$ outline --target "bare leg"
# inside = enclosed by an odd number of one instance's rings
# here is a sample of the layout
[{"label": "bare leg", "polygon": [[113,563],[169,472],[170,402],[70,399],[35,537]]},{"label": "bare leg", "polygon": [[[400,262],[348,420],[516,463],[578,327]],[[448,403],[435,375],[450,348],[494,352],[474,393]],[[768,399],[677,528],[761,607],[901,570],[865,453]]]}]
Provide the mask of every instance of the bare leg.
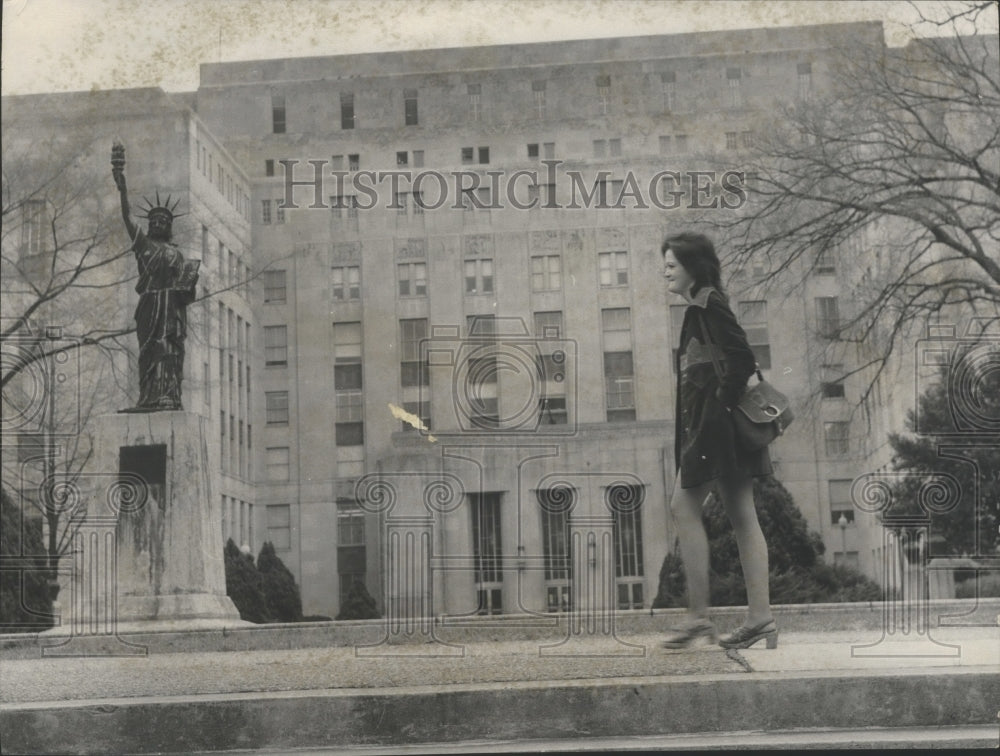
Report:
[{"label": "bare leg", "polygon": [[684,567],[688,597],[688,613],[693,617],[702,618],[706,617],[709,603],[709,550],[708,541],[702,518],[702,508],[711,486],[707,484],[687,489],[681,488],[679,475],[677,476],[671,500],[671,507],[678,530],[681,552],[681,557]]},{"label": "bare leg", "polygon": [[746,475],[718,481],[718,485],[723,505],[733,526],[738,547],[748,595],[748,609],[747,626],[752,627],[765,623],[772,617],[769,601],[769,572],[767,546],[757,516],[754,505],[752,479]]}]

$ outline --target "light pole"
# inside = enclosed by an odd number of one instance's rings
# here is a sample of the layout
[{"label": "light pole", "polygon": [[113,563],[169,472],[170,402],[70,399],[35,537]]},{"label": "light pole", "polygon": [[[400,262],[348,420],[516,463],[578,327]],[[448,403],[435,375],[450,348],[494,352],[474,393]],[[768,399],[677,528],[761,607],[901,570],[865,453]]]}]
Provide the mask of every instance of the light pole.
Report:
[{"label": "light pole", "polygon": [[842,562],[846,567],[847,563],[846,536],[846,531],[848,524],[848,520],[843,512],[841,512],[838,522],[842,536]]}]

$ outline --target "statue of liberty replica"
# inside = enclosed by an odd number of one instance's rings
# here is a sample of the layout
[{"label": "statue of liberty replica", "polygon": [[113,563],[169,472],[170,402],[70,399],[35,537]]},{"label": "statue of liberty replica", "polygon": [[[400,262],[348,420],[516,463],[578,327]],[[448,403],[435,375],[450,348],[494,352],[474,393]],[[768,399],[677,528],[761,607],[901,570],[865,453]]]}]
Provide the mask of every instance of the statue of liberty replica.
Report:
[{"label": "statue of liberty replica", "polygon": [[[221,499],[217,496],[219,471],[211,462],[207,442],[208,419],[198,412],[183,410],[181,396],[188,305],[195,299],[200,261],[186,261],[171,237],[177,203],[146,200],[144,231],[132,220],[125,176],[125,147],[115,142],[111,152],[112,175],[120,197],[123,218],[138,268],[136,321],[140,394],[137,407],[94,417],[92,468],[100,473],[88,478],[88,490],[81,498],[88,510],[74,541],[74,558],[64,634],[112,636],[166,623],[211,621],[222,626],[240,622],[238,612],[226,592],[223,552]],[[146,653],[120,636],[112,647],[116,654]],[[67,641],[58,648],[63,655],[80,655],[80,649]]]},{"label": "statue of liberty replica", "polygon": [[149,224],[145,233],[132,221],[124,172],[125,150],[123,145],[117,143],[112,146],[112,175],[120,194],[123,219],[131,240],[138,268],[136,290],[139,295],[135,316],[139,347],[138,359],[140,394],[138,405],[129,412],[148,412],[182,409],[181,391],[187,322],[186,307],[194,300],[200,261],[186,261],[172,240],[172,226],[178,201],[171,206],[170,197],[161,205],[158,191],[155,205],[144,198],[147,207],[143,216]]}]

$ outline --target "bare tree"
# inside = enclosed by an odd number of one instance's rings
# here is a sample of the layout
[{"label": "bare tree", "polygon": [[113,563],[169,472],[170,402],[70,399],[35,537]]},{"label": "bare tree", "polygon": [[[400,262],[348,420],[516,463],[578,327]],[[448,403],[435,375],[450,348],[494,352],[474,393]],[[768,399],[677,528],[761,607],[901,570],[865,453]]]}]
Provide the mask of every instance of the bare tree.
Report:
[{"label": "bare tree", "polygon": [[[957,310],[1000,320],[1000,58],[997,36],[971,33],[978,21],[996,11],[993,3],[972,2],[942,19],[923,19],[914,32],[951,35],[917,38],[901,49],[858,43],[843,50],[829,70],[801,69],[798,98],[779,107],[757,135],[753,150],[740,159],[748,177],[748,202],[738,214],[715,213],[707,220],[731,251],[734,267],[759,270],[758,284],[780,282],[793,288],[809,275],[826,272],[835,261],[847,289],[842,312],[816,313],[817,343],[832,351],[851,349],[859,356],[849,373],[860,373],[864,384],[861,401],[866,402],[901,341],[917,332],[930,316],[952,317]],[[811,76],[823,77],[825,86],[811,88]]]}]

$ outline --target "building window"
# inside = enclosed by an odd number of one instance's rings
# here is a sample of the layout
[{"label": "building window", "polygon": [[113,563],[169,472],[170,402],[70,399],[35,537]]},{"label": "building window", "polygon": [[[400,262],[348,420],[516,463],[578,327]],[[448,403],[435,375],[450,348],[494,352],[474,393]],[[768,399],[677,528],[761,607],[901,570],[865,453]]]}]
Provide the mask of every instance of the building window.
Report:
[{"label": "building window", "polygon": [[842,514],[849,525],[853,525],[855,521],[855,511],[851,494],[853,479],[835,479],[828,481],[830,507],[831,515],[831,524],[835,526],[839,525]]},{"label": "building window", "polygon": [[355,301],[360,299],[360,266],[340,266],[332,268],[332,294],[334,301]]},{"label": "building window", "polygon": [[751,130],[745,130],[740,132],[741,146],[744,149],[753,149],[755,142],[755,133]]},{"label": "building window", "polygon": [[627,252],[623,251],[599,252],[599,285],[604,288],[628,285],[628,269]]},{"label": "building window", "polygon": [[358,213],[357,199],[355,195],[348,195],[344,196],[331,196],[330,201],[332,216],[335,220],[340,221],[346,219],[347,225],[356,228]]},{"label": "building window", "polygon": [[265,159],[265,175],[268,177],[272,177],[275,175],[274,168],[274,159]]},{"label": "building window", "polygon": [[408,192],[396,192],[393,205],[397,211],[397,215],[408,216],[408,211],[409,199],[410,193]]},{"label": "building window", "polygon": [[527,145],[527,154],[529,159],[539,159],[542,155],[546,159],[553,159],[555,145],[553,141],[539,145],[539,143],[531,143]]},{"label": "building window", "polygon": [[644,607],[644,575],[641,507],[644,499],[644,488],[640,486],[617,485],[608,488],[606,492],[609,507],[613,514],[613,540],[615,551],[615,569],[618,609],[640,609]]},{"label": "building window", "polygon": [[729,93],[729,105],[732,107],[742,107],[742,102],[741,84],[742,82],[742,70],[738,67],[727,68],[727,77]]},{"label": "building window", "polygon": [[767,313],[767,303],[763,300],[756,301],[742,301],[738,302],[739,314],[739,322],[746,333],[748,342],[753,352],[760,369],[771,369],[771,357],[769,341],[769,333]]},{"label": "building window", "polygon": [[607,422],[630,422],[636,419],[634,392],[634,373],[631,340],[630,308],[602,308],[603,359],[604,365],[606,418]]},{"label": "building window", "polygon": [[548,612],[565,612],[571,609],[572,562],[571,555],[569,518],[568,513],[572,506],[574,493],[571,489],[563,487],[554,489],[541,489],[536,492],[540,509],[546,594],[546,607]]},{"label": "building window", "polygon": [[546,114],[546,81],[542,80],[537,80],[532,82],[533,101],[536,116],[540,119],[544,118]]},{"label": "building window", "polygon": [[421,343],[427,338],[428,322],[426,318],[400,320],[402,361],[401,362],[401,383],[404,388],[428,386],[429,380],[428,365],[421,355]]},{"label": "building window", "polygon": [[406,89],[404,92],[404,119],[405,125],[418,125],[418,95],[416,89]]},{"label": "building window", "polygon": [[834,251],[830,246],[817,251],[814,269],[814,273],[819,274],[836,274],[836,260]]},{"label": "building window", "polygon": [[265,365],[269,367],[276,366],[287,366],[287,327],[283,325],[279,326],[264,326],[264,337]]},{"label": "building window", "polygon": [[478,602],[477,614],[499,614],[503,613],[502,592],[503,566],[501,527],[500,493],[478,493],[469,495],[471,510],[472,540],[474,563],[474,579]]},{"label": "building window", "polygon": [[463,164],[473,164],[477,162],[477,154],[479,164],[488,164],[490,161],[490,150],[488,146],[481,146],[477,148],[469,147],[461,147],[461,160]]},{"label": "building window", "polygon": [[849,454],[849,422],[843,421],[829,421],[824,423],[825,454],[829,457],[841,457]]},{"label": "building window", "polygon": [[290,505],[286,504],[266,505],[267,540],[272,543],[276,550],[291,550],[291,526]]},{"label": "building window", "polygon": [[663,96],[664,111],[669,112],[673,111],[676,106],[676,73],[672,71],[667,72],[662,72],[660,76]]},{"label": "building window", "polygon": [[336,407],[335,442],[337,446],[355,446],[364,444],[363,401],[363,375],[361,359],[361,322],[334,324],[334,382]]},{"label": "building window", "polygon": [[261,218],[262,224],[267,225],[271,224],[272,220],[271,206],[273,202],[270,200],[261,200]]},{"label": "building window", "polygon": [[480,122],[482,119],[481,84],[469,84],[467,89],[468,93],[470,109],[470,117],[473,122]]},{"label": "building window", "polygon": [[620,157],[622,154],[622,142],[620,138],[612,138],[608,140],[608,148],[610,157]]},{"label": "building window", "polygon": [[273,133],[285,133],[286,129],[286,121],[285,98],[281,95],[272,95],[271,101],[272,109],[272,129]]},{"label": "building window", "polygon": [[684,134],[679,134],[674,136],[675,144],[675,152],[679,154],[685,154],[688,150],[688,135]]},{"label": "building window", "polygon": [[821,366],[821,389],[823,398],[845,398],[845,389],[843,377],[843,364],[830,364]]},{"label": "building window", "polygon": [[840,550],[836,550],[834,553],[834,566],[844,566],[852,568],[856,570],[859,569],[859,555],[857,551],[848,551],[844,552]]},{"label": "building window", "polygon": [[45,239],[46,227],[48,223],[47,216],[47,209],[45,200],[28,200],[22,203],[21,217],[22,253],[23,257],[33,257],[43,254],[46,249]]},{"label": "building window", "polygon": [[412,150],[413,166],[418,168],[424,166],[424,150]]},{"label": "building window", "polygon": [[494,292],[493,259],[465,259],[464,264],[465,293],[470,295],[481,294],[489,294]]},{"label": "building window", "polygon": [[[401,342],[401,377],[403,409],[419,418],[424,428],[430,429],[430,406],[426,396],[426,388],[429,384],[428,365],[422,357],[421,348],[422,343],[427,337],[428,323],[427,319],[405,319],[400,321]],[[414,426],[403,421],[403,430],[413,430]]]},{"label": "building window", "polygon": [[532,291],[552,291],[561,289],[561,256],[557,255],[531,256],[531,271]]},{"label": "building window", "polygon": [[397,265],[397,274],[399,297],[422,297],[427,295],[427,276],[425,263],[402,263]]},{"label": "building window", "polygon": [[664,155],[670,154],[671,148],[671,137],[660,135],[659,138],[659,154]]},{"label": "building window", "polygon": [[821,336],[832,339],[837,338],[840,330],[840,326],[839,305],[837,297],[816,297],[816,306],[817,330]]},{"label": "building window", "polygon": [[288,481],[290,478],[290,464],[289,447],[268,447],[266,450],[266,473],[268,481]]},{"label": "building window", "polygon": [[348,154],[348,171],[355,172],[360,170],[360,154]]},{"label": "building window", "polygon": [[408,166],[408,151],[396,151],[396,161],[397,167],[404,167]]},{"label": "building window", "polygon": [[289,416],[288,391],[274,391],[265,393],[266,415],[266,421],[268,425],[287,425],[289,421]]},{"label": "building window", "polygon": [[282,206],[281,200],[275,201],[275,224],[284,224],[286,219],[285,210],[286,209]]},{"label": "building window", "polygon": [[340,93],[341,122],[341,128],[345,130],[355,129],[355,121],[354,98],[353,93]]},{"label": "building window", "polygon": [[595,158],[602,158],[606,157],[607,151],[607,141],[604,139],[593,140],[593,153]]},{"label": "building window", "polygon": [[806,62],[797,64],[797,95],[800,100],[807,101],[812,98],[812,76],[811,63]]},{"label": "building window", "polygon": [[286,270],[267,270],[262,273],[264,292],[264,303],[284,303],[286,300]]},{"label": "building window", "polygon": [[610,106],[610,75],[601,75],[596,77],[596,82],[598,102],[598,113],[606,116],[609,112]]},{"label": "building window", "polygon": [[739,136],[738,132],[725,132],[726,142],[726,150],[736,150],[738,147],[738,140]]},{"label": "building window", "polygon": [[365,585],[367,561],[364,514],[357,501],[337,501],[337,570],[339,578],[339,596],[340,606],[344,605],[352,588],[356,584]]},{"label": "building window", "polygon": [[534,330],[536,346],[539,352],[537,367],[541,390],[539,401],[539,425],[562,425],[568,423],[568,410],[566,392],[566,386],[569,382],[566,377],[566,373],[572,366],[566,364],[566,357],[562,349],[563,315],[561,311],[542,311],[534,313]]},{"label": "building window", "polygon": [[469,420],[477,429],[497,429],[500,424],[498,404],[498,375],[497,352],[490,347],[496,336],[496,328],[495,317],[491,315],[474,315],[467,317],[467,331],[468,339],[475,344],[476,348],[467,360],[466,370],[468,390],[465,394],[469,408]]}]

